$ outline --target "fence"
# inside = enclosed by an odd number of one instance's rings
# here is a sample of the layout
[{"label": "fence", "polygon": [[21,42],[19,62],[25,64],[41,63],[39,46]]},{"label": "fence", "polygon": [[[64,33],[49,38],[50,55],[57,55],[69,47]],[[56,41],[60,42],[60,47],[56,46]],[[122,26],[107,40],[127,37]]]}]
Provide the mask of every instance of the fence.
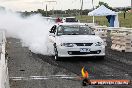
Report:
[{"label": "fence", "polygon": [[[132,28],[132,23],[130,22],[131,23],[127,23],[120,21],[119,24],[120,27],[123,27]],[[99,25],[104,25],[109,26],[109,24],[107,20],[103,21],[104,20],[98,21],[100,20],[95,20],[95,23]],[[85,22],[90,23],[94,22],[91,20],[84,19],[82,20],[81,18],[80,22]]]}]

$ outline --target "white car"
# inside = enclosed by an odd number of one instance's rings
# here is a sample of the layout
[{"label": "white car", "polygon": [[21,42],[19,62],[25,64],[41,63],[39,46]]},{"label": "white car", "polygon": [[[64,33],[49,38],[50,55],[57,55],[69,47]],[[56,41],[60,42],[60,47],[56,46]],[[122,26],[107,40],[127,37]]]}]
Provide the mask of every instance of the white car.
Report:
[{"label": "white car", "polygon": [[59,23],[61,24],[57,24],[53,26],[50,30],[48,42],[48,52],[52,55],[54,55],[55,60],[59,60],[61,56],[62,57],[77,57],[75,56],[80,57],[80,56],[82,57],[95,56],[99,57],[104,58],[105,54],[105,46],[103,41],[99,36],[95,35],[94,34],[93,30],[86,25],[81,23]]}]

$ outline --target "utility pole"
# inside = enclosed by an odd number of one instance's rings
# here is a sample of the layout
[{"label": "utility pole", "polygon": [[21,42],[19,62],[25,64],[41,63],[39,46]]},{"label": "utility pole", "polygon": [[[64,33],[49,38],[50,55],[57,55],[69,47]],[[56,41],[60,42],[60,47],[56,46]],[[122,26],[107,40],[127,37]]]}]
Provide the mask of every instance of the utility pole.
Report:
[{"label": "utility pole", "polygon": [[[44,1],[47,2],[50,4],[51,3],[57,3],[57,1],[53,1],[53,0],[52,1],[50,0],[48,1]],[[47,9],[48,7],[46,3],[46,16],[48,16]],[[52,10],[52,15],[54,15],[54,7]]]},{"label": "utility pole", "polygon": [[83,0],[81,0],[81,7],[80,14],[82,18],[82,14],[83,6]]},{"label": "utility pole", "polygon": [[46,6],[46,18],[48,16],[47,7],[47,3]]},{"label": "utility pole", "polygon": [[[92,0],[92,1],[93,11],[94,9],[94,1]],[[95,17],[93,15],[93,23],[95,23]]]},{"label": "utility pole", "polygon": [[132,11],[132,0],[131,1],[131,13]]}]

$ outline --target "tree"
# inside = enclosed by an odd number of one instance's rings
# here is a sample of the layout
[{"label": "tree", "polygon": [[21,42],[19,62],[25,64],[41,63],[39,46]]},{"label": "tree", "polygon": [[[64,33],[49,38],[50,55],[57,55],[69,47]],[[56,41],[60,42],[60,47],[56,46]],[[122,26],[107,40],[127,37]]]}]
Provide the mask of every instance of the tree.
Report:
[{"label": "tree", "polygon": [[109,9],[116,11],[114,10],[116,9],[114,9],[107,4],[107,3],[99,1],[99,5],[95,8],[97,8],[102,5],[103,5]]},{"label": "tree", "polygon": [[107,7],[109,7],[107,3],[99,1],[99,6],[103,5]]}]

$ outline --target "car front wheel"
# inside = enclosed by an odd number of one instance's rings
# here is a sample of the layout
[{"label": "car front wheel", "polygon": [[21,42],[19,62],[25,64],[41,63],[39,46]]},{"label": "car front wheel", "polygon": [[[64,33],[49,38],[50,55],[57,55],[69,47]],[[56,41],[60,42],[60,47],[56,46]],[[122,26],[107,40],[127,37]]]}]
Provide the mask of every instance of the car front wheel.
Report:
[{"label": "car front wheel", "polygon": [[56,45],[54,45],[54,51],[55,53],[54,58],[57,62],[59,60],[58,53]]}]

